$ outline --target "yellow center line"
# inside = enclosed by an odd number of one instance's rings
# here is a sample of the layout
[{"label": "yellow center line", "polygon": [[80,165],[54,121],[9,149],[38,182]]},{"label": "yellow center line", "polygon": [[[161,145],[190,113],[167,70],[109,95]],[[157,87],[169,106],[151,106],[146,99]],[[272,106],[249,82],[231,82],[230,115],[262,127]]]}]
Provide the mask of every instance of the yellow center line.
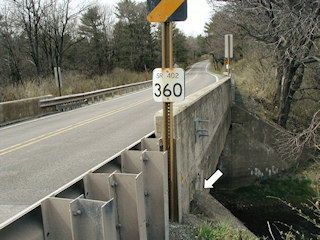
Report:
[{"label": "yellow center line", "polygon": [[113,115],[117,113],[119,113],[134,107],[142,104],[151,100],[153,98],[148,98],[134,103],[125,107],[120,108],[101,115],[99,115],[72,125],[56,130],[40,136],[31,139],[15,145],[0,150],[0,156],[2,156],[9,153],[26,147],[37,143],[55,136],[59,135],[63,133],[80,127],[99,120]]},{"label": "yellow center line", "polygon": [[[63,133],[80,127],[99,120],[104,118],[115,114],[129,109],[149,101],[153,98],[148,98],[143,100],[142,100],[132,104],[104,114],[97,116],[91,118],[68,126],[48,133],[38,136],[17,144],[11,146],[0,150],[0,156],[2,156],[9,153],[26,147],[37,143],[55,136],[59,135]],[[186,83],[190,83],[198,77],[197,73],[194,77],[187,81],[186,82]]]},{"label": "yellow center line", "polygon": [[5,148],[0,150],[0,153],[5,152],[10,149],[15,148],[22,145],[36,140],[44,137],[48,135],[49,135],[53,134],[62,130],[71,127],[70,126],[57,130],[47,133],[43,135],[41,135],[37,137],[27,140],[21,143],[19,143],[15,145]]},{"label": "yellow center line", "polygon": [[198,74],[196,74],[193,78],[185,82],[188,83],[189,83],[196,79],[198,76]]}]

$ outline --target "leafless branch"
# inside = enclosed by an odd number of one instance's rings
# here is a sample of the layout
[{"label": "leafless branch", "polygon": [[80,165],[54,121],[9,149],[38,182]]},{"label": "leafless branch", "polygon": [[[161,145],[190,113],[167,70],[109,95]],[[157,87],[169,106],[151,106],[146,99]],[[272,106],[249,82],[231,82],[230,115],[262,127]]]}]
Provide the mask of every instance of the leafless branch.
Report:
[{"label": "leafless branch", "polygon": [[268,229],[271,236],[273,240],[275,240],[274,236],[273,235],[269,221],[267,221]]},{"label": "leafless branch", "polygon": [[278,136],[277,145],[277,149],[281,156],[285,160],[296,161],[301,155],[305,147],[310,147],[320,151],[320,108],[313,116],[309,127],[300,133],[283,133]]},{"label": "leafless branch", "polygon": [[317,99],[312,97],[308,97],[304,96],[306,97],[294,98],[293,97],[293,101],[296,101],[297,103],[297,101],[310,100],[316,103],[320,103],[320,100]]}]

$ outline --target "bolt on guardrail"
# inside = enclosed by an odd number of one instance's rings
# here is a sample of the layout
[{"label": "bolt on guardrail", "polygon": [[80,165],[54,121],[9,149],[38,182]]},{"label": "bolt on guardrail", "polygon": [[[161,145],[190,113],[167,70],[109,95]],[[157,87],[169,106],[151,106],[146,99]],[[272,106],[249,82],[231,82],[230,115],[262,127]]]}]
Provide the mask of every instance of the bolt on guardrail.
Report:
[{"label": "bolt on guardrail", "polygon": [[167,153],[160,151],[159,139],[147,137],[102,163],[37,203],[31,209],[0,226],[0,240],[26,239],[45,240],[76,240],[99,239],[104,240],[127,239],[137,240],[158,239],[169,240],[168,193],[168,176]]}]

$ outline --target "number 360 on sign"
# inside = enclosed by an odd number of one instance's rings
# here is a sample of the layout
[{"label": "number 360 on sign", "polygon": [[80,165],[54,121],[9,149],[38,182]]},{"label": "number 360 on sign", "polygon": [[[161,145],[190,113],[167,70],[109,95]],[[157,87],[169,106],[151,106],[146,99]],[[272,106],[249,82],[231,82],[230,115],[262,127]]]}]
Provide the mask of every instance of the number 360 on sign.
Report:
[{"label": "number 360 on sign", "polygon": [[153,72],[153,99],[157,102],[180,102],[184,100],[185,96],[185,74],[183,69],[179,68],[156,68]]}]

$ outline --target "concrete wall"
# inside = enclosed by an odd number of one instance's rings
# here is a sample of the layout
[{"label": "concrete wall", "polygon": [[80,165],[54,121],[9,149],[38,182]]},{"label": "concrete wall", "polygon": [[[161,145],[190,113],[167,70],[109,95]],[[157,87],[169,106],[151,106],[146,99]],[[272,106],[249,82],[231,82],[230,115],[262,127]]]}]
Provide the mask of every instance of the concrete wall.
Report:
[{"label": "concrete wall", "polygon": [[48,95],[44,96],[19,100],[0,103],[0,124],[17,121],[17,120],[26,118],[40,115],[46,113],[45,111],[40,108],[39,104],[39,100],[52,97],[52,95]]},{"label": "concrete wall", "polygon": [[283,133],[283,130],[275,127],[236,105],[232,106],[232,124],[227,137],[226,145],[220,160],[219,167],[225,174],[217,184],[217,187],[224,188],[233,189],[249,185],[256,181],[257,179],[272,176],[290,167],[292,163],[281,159],[276,147],[277,139],[280,133]]},{"label": "concrete wall", "polygon": [[[188,212],[190,203],[196,190],[201,190],[203,186],[203,179],[208,177],[215,172],[218,163],[219,157],[224,147],[226,136],[230,127],[231,117],[231,83],[230,78],[224,78],[218,82],[187,97],[183,103],[174,104],[174,137],[181,141],[178,163],[178,183],[181,189],[180,201],[180,207],[183,213]],[[197,118],[209,121],[200,123],[201,129],[208,129],[208,136],[202,136],[196,142],[196,135],[195,122]],[[162,136],[162,110],[155,115],[155,121],[156,137]]]}]

